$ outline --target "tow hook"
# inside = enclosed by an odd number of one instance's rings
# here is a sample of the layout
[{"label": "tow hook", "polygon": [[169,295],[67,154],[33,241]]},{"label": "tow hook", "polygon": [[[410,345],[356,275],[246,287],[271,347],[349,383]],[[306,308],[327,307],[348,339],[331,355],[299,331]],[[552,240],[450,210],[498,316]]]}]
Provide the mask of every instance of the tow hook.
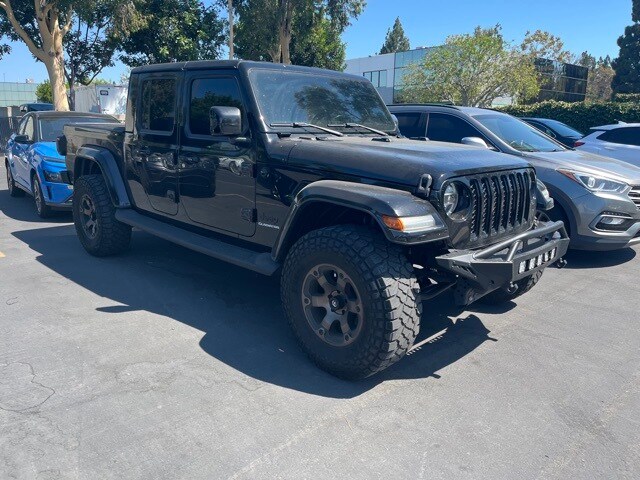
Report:
[{"label": "tow hook", "polygon": [[556,263],[556,268],[560,269],[564,268],[567,264],[567,262],[564,258],[560,258]]}]

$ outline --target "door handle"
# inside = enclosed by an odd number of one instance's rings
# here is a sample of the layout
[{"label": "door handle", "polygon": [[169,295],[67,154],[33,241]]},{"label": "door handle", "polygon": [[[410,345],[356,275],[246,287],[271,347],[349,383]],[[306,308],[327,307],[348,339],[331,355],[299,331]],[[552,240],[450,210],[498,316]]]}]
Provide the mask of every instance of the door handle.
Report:
[{"label": "door handle", "polygon": [[137,148],[137,154],[142,155],[149,155],[151,154],[151,150],[147,147]]},{"label": "door handle", "polygon": [[179,163],[181,163],[187,165],[194,165],[199,163],[200,159],[197,157],[183,156],[179,156]]}]

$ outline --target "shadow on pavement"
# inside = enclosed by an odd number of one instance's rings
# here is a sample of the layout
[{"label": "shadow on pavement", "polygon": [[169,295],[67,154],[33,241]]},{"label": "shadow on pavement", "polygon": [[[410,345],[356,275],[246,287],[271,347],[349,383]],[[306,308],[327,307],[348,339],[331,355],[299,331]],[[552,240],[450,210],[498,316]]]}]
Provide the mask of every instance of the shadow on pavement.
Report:
[{"label": "shadow on pavement", "polygon": [[564,268],[573,269],[584,269],[610,267],[620,265],[633,260],[636,256],[636,252],[632,247],[618,250],[601,252],[595,251],[588,251],[570,250],[565,257],[568,265]]},{"label": "shadow on pavement", "polygon": [[371,379],[353,383],[339,380],[317,369],[299,348],[282,312],[278,279],[265,277],[207,257],[140,232],[135,232],[131,252],[117,257],[97,259],[84,252],[71,225],[14,232],[14,236],[40,254],[36,259],[48,268],[96,294],[119,305],[96,308],[99,312],[113,313],[145,311],[165,316],[205,332],[200,347],[211,356],[244,374],[262,381],[317,395],[338,398],[350,398],[361,394],[382,381],[390,379],[438,377],[437,372],[464,357],[490,338],[489,331],[475,314],[469,314],[463,318],[457,318],[462,312],[453,307],[453,297],[446,295],[424,305],[425,316],[420,335],[413,351],[397,365]]},{"label": "shadow on pavement", "polygon": [[72,221],[71,211],[54,211],[51,218],[43,219],[39,218],[36,212],[33,198],[27,194],[21,197],[11,197],[7,189],[0,190],[0,211],[9,218],[19,221],[28,222],[67,223]]}]

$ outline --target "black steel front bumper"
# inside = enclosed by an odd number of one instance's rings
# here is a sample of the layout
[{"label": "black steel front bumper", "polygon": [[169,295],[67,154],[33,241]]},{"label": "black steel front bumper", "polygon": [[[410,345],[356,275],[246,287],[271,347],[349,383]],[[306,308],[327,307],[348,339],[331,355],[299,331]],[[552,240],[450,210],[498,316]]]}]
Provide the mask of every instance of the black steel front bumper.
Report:
[{"label": "black steel front bumper", "polygon": [[436,257],[437,264],[442,268],[455,275],[466,282],[472,291],[466,300],[458,303],[470,303],[492,291],[527,277],[559,261],[566,254],[569,243],[569,238],[563,223],[559,221],[546,223],[509,239],[481,250],[474,251],[466,250],[458,250],[442,256]]}]

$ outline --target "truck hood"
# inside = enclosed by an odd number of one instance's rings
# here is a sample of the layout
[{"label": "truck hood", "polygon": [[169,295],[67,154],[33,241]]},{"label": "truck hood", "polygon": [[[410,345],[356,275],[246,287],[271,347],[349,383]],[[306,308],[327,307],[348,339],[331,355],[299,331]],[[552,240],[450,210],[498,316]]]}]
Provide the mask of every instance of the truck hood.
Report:
[{"label": "truck hood", "polygon": [[588,174],[597,175],[602,175],[634,185],[640,184],[640,167],[618,160],[612,158],[577,150],[567,150],[558,152],[545,152],[527,153],[523,156],[536,168],[563,169],[577,170]]},{"label": "truck hood", "polygon": [[448,178],[501,170],[525,168],[531,165],[520,158],[495,152],[480,148],[454,144],[389,137],[382,138],[346,136],[344,137],[293,137],[281,140],[282,144],[291,142],[292,147],[286,156],[289,165],[297,168],[330,171],[334,174],[360,177],[382,182],[415,186],[423,174],[431,174],[434,188],[439,189],[441,184]]}]

